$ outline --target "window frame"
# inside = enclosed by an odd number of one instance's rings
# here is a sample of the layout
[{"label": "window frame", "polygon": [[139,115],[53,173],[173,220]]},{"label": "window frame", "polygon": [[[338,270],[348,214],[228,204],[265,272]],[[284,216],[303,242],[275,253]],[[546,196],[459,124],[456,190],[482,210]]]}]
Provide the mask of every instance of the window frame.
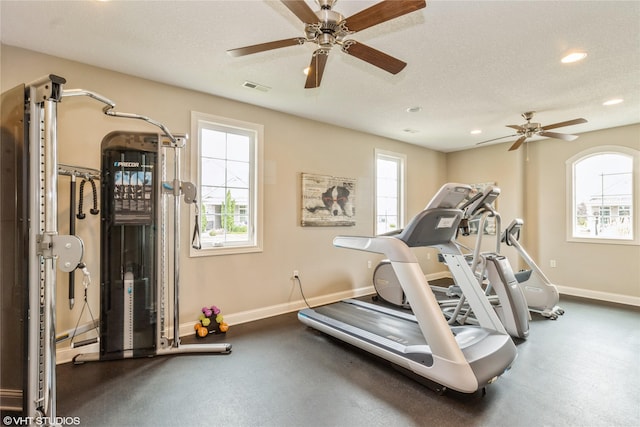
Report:
[{"label": "window frame", "polygon": [[[615,245],[640,245],[640,151],[629,147],[613,145],[604,145],[590,148],[582,151],[565,161],[566,180],[566,241],[577,243],[610,244]],[[573,220],[575,216],[575,164],[581,161],[594,156],[612,154],[630,156],[632,160],[632,198],[630,207],[632,215],[632,239],[612,239],[593,237],[574,237]]]},{"label": "window frame", "polygon": [[[206,247],[197,250],[190,245],[190,257],[211,256],[263,252],[263,149],[264,126],[263,125],[200,112],[191,111],[191,133],[192,137],[191,150],[191,175],[197,189],[198,209],[202,210],[200,198],[202,182],[201,181],[202,175],[200,166],[201,156],[201,129],[208,128],[206,124],[231,131],[238,130],[240,134],[251,134],[253,139],[253,146],[250,152],[250,182],[249,187],[250,215],[253,228],[249,242],[245,243]],[[194,215],[190,215],[190,230],[196,227]],[[202,214],[199,210],[198,215],[199,221]]]},{"label": "window frame", "polygon": [[392,160],[398,163],[399,167],[398,174],[398,223],[397,231],[403,229],[406,224],[406,170],[407,156],[402,153],[389,151],[376,148],[374,154],[374,208],[373,213],[374,217],[373,226],[373,232],[375,236],[379,234],[378,225],[378,160],[383,159]]}]

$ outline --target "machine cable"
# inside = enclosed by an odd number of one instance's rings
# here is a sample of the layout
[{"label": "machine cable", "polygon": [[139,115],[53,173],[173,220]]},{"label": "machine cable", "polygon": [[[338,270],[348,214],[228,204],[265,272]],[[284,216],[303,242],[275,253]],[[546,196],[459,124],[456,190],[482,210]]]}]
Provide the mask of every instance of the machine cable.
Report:
[{"label": "machine cable", "polygon": [[70,347],[74,348],[95,343],[99,341],[99,336],[92,338],[83,340],[76,343],[74,340],[77,335],[87,332],[83,330],[79,330],[79,324],[85,309],[87,309],[91,319],[90,325],[94,326],[88,330],[97,329],[98,323],[94,316],[88,303],[88,287],[91,282],[90,274],[85,264],[81,263],[77,266],[83,272],[84,298],[84,303],[72,334],[70,337],[71,342]]},{"label": "machine cable", "polygon": [[200,224],[200,210],[199,205],[196,200],[194,200],[195,212],[195,221],[194,228],[192,236],[192,246],[194,249],[201,250]]}]

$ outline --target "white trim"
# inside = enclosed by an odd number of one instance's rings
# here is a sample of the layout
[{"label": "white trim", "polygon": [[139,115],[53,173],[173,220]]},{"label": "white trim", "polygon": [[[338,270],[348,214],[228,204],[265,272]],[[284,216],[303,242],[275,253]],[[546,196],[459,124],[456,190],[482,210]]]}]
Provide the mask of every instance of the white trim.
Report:
[{"label": "white trim", "polygon": [[[200,143],[199,138],[201,121],[208,122],[226,128],[235,128],[255,135],[255,142],[252,152],[254,168],[250,171],[253,191],[249,192],[252,203],[252,224],[255,228],[252,244],[240,244],[236,245],[230,244],[225,246],[204,248],[199,250],[190,247],[189,257],[214,256],[241,253],[263,252],[263,221],[264,159],[264,125],[199,112],[191,111],[191,131],[194,143],[191,150],[191,177],[199,191],[201,178],[199,165],[200,155]],[[194,216],[190,216],[190,231],[195,227]]]},{"label": "white trim", "polygon": [[[259,320],[300,310],[307,307],[302,299],[248,311],[224,315],[225,322],[231,325],[236,325]],[[360,297],[374,294],[375,290],[372,285],[351,290],[339,292],[309,299],[308,301],[311,306],[319,306],[350,298]],[[56,350],[56,363],[59,364],[71,362],[73,358],[78,354],[95,353],[99,353],[99,342],[79,348],[63,347]],[[193,326],[197,319],[193,319],[187,323],[182,323],[179,328],[180,337],[191,336],[194,332]],[[170,328],[167,335],[173,335]]]},{"label": "white trim", "polygon": [[556,286],[560,294],[580,297],[602,301],[617,303],[634,306],[640,306],[640,297],[612,293],[599,291],[576,288],[557,285]]},{"label": "white trim", "polygon": [[[232,314],[224,315],[225,322],[231,325],[236,325],[259,320],[300,310],[307,307],[302,299],[280,304]],[[351,290],[339,292],[308,299],[308,303],[313,307],[333,303],[344,299],[360,297],[376,293],[372,285]],[[193,334],[193,321],[180,326],[180,336]]]},{"label": "white trim", "polygon": [[407,199],[406,195],[407,191],[407,179],[406,175],[407,165],[407,158],[406,154],[379,149],[375,147],[374,152],[374,206],[374,216],[373,223],[374,227],[373,234],[377,234],[377,175],[377,162],[379,157],[387,157],[398,162],[400,168],[399,175],[398,191],[400,200],[398,208],[399,208],[398,216],[400,224],[398,224],[398,229],[403,229],[407,222],[406,217],[406,207]]},{"label": "white trim", "polygon": [[67,363],[71,362],[76,355],[81,354],[98,353],[100,352],[99,343],[94,343],[89,345],[77,348],[73,348],[69,346],[58,348],[56,351],[56,365]]},{"label": "white trim", "polygon": [[[275,305],[233,314],[225,315],[225,322],[231,325],[235,325],[259,320],[307,308],[303,300],[297,300]],[[375,288],[371,285],[358,288],[312,298],[308,300],[309,304],[313,307],[333,303],[344,299],[361,297],[375,294]],[[442,271],[433,273],[426,275],[427,280],[433,280],[451,276],[450,271]],[[193,322],[180,326],[180,336],[188,335],[193,333]]]},{"label": "white trim", "polygon": [[452,278],[452,273],[448,270],[445,271],[437,272],[424,275],[427,280],[427,281],[431,281],[444,278]]},{"label": "white trim", "polygon": [[[610,145],[603,145],[586,149],[576,154],[565,161],[565,177],[566,193],[565,202],[566,208],[565,212],[566,216],[566,241],[572,243],[604,244],[627,245],[640,245],[640,151],[626,146]],[[631,156],[633,160],[632,195],[633,235],[633,239],[606,239],[573,237],[574,196],[575,189],[574,164],[577,161],[591,156],[608,153],[613,154],[622,154]]]},{"label": "white trim", "polygon": [[[300,310],[307,307],[302,299],[281,304],[233,314],[225,315],[225,321],[232,326],[259,320]],[[640,297],[589,290],[556,285],[559,293],[567,295],[634,306],[640,306]],[[308,302],[313,306],[323,305],[349,298],[355,298],[375,294],[374,286],[367,286],[352,290],[339,292],[323,296],[311,298]],[[56,364],[70,363],[77,354],[99,353],[99,342],[79,348],[63,347],[56,349]],[[193,326],[195,320],[180,325],[180,336],[184,337],[193,334]],[[449,271],[443,271],[425,275],[428,281],[451,276]]]},{"label": "white trim", "polygon": [[[300,310],[307,307],[303,300],[297,300],[284,303],[252,310],[224,315],[225,322],[231,325],[236,325],[259,320]],[[312,298],[307,301],[312,306],[319,306],[350,298],[355,298],[374,294],[375,290],[373,286],[366,286],[360,288],[349,290]],[[70,363],[77,354],[95,353],[99,353],[99,342],[79,348],[63,347],[58,348],[56,352],[56,364]],[[193,334],[193,326],[196,319],[189,322],[181,324],[179,328],[181,338]],[[428,280],[433,280],[445,277],[451,277],[449,271],[443,271],[430,274],[426,276]],[[170,327],[168,331],[168,337],[173,335]]]}]

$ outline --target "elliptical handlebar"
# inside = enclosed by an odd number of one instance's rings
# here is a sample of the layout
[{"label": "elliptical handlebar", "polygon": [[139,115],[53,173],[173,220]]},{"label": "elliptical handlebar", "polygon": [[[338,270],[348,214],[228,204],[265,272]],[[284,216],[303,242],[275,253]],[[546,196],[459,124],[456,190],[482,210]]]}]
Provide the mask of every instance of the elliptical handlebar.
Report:
[{"label": "elliptical handlebar", "polygon": [[482,192],[478,192],[471,198],[461,205],[459,208],[460,209],[464,211],[466,209],[472,204],[478,200],[479,198],[483,196],[483,194]]},{"label": "elliptical handlebar", "polygon": [[521,228],[524,223],[522,219],[516,217],[505,229],[501,236],[501,241],[509,246],[513,246],[513,242],[519,240]]},{"label": "elliptical handlebar", "polygon": [[487,186],[486,188],[476,194],[469,202],[465,203],[463,211],[466,207],[465,218],[472,218],[484,211],[488,211],[492,214],[496,214],[491,205],[497,198],[500,194],[500,189],[495,186]]}]

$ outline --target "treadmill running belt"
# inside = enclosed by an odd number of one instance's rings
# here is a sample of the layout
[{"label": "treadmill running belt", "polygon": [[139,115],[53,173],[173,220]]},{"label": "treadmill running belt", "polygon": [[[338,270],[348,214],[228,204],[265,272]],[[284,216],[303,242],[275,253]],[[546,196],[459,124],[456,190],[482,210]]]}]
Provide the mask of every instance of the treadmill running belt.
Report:
[{"label": "treadmill running belt", "polygon": [[344,302],[341,302],[325,306],[314,308],[314,311],[325,316],[371,333],[406,346],[415,345],[427,345],[426,341],[417,323],[413,321],[387,315],[382,315],[375,311],[352,304]]}]

